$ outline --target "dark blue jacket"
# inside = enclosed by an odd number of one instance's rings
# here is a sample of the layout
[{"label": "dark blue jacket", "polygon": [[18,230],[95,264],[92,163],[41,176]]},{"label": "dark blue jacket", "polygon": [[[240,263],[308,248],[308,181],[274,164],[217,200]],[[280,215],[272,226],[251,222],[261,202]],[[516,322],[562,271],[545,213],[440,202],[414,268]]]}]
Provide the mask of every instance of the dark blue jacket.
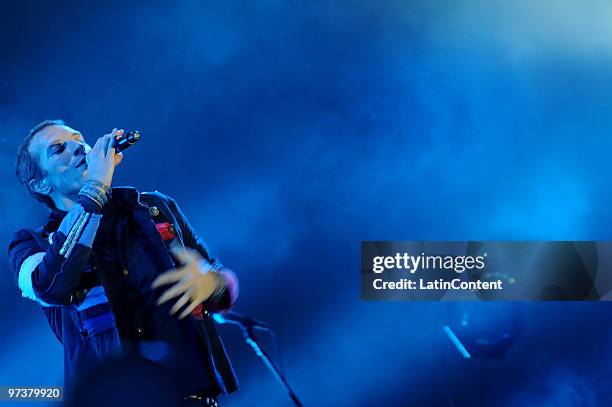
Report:
[{"label": "dark blue jacket", "polygon": [[[172,198],[158,192],[140,194],[135,188],[113,188],[111,198],[100,215],[52,210],[45,226],[36,230],[24,229],[17,232],[9,246],[10,267],[23,296],[40,302],[55,335],[64,346],[65,358],[65,382],[68,387],[81,374],[108,358],[136,354],[155,361],[170,370],[186,394],[231,392],[237,390],[237,381],[208,311],[219,311],[232,305],[233,300],[228,294],[218,302],[204,304],[204,310],[197,318],[192,316],[182,320],[168,314],[173,300],[160,307],[154,303],[166,287],[154,290],[149,287],[156,276],[176,266],[167,249],[172,245],[183,245],[194,249],[211,262],[215,261]],[[163,239],[156,225],[165,223],[176,237]],[[70,230],[62,227],[69,223],[73,226]]]}]

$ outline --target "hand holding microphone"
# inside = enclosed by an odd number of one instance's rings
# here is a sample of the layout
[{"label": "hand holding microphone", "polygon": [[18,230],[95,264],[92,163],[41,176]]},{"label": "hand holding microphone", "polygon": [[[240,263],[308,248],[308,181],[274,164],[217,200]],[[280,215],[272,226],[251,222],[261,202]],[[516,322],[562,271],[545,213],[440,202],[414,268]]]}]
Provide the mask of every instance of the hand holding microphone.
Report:
[{"label": "hand holding microphone", "polygon": [[115,129],[112,132],[103,136],[98,139],[93,147],[87,154],[86,159],[88,167],[87,170],[87,179],[101,182],[106,186],[110,187],[115,168],[120,164],[123,158],[122,151],[135,144],[140,138],[140,133],[137,131],[131,131],[127,133],[122,129]]}]

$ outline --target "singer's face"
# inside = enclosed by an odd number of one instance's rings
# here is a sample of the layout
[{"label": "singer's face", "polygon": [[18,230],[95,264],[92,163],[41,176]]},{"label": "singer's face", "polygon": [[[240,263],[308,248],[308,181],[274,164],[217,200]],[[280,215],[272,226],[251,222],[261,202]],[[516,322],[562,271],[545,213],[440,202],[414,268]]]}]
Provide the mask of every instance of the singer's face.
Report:
[{"label": "singer's face", "polygon": [[54,193],[60,197],[76,197],[85,180],[87,173],[87,165],[85,161],[86,153],[90,148],[85,142],[81,133],[67,126],[59,125],[53,125],[45,128],[39,132],[32,138],[29,149],[30,153],[38,161],[43,173],[43,177],[49,188],[48,194]]}]

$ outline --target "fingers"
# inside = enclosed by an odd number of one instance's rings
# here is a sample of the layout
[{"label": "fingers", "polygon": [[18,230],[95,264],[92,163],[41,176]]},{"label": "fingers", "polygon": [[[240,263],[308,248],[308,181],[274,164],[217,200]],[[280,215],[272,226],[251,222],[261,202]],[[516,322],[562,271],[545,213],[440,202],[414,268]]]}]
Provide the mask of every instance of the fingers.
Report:
[{"label": "fingers", "polygon": [[115,144],[116,138],[121,136],[122,134],[123,136],[124,131],[123,129],[119,129],[119,130],[115,128],[108,136],[108,140],[103,151],[105,152],[105,156],[107,157],[111,157],[115,155]]},{"label": "fingers", "polygon": [[101,155],[106,156],[106,152],[108,148],[108,145],[111,139],[111,134],[107,134],[97,139],[96,142],[93,147],[91,153],[93,153]]},{"label": "fingers", "polygon": [[101,148],[104,153],[105,156],[109,156],[108,155],[109,146],[111,145],[111,141],[114,136],[115,130],[113,130],[113,132],[111,134],[103,136],[103,139]]},{"label": "fingers", "polygon": [[123,158],[123,153],[116,153],[115,156],[115,166],[117,166],[122,162]]},{"label": "fingers", "polygon": [[150,286],[154,289],[169,284],[174,283],[174,285],[164,291],[157,301],[157,305],[161,305],[172,299],[179,297],[170,309],[170,314],[174,316],[182,307],[186,307],[179,317],[181,319],[187,316],[201,303],[210,297],[218,283],[219,276],[210,273],[206,273],[206,266],[210,267],[197,250],[189,249],[178,249],[174,248],[170,250],[174,256],[184,266],[166,272],[158,276]]},{"label": "fingers", "polygon": [[176,302],[172,307],[170,310],[169,315],[173,315],[188,302],[191,298],[190,293],[186,292]]},{"label": "fingers", "polygon": [[92,155],[94,153],[100,153],[102,150],[103,152],[102,147],[103,143],[105,142],[108,135],[105,135],[97,139],[91,151]]},{"label": "fingers", "polygon": [[109,135],[109,142],[106,149],[105,156],[107,159],[113,157],[114,167],[117,167],[122,161],[124,157],[121,152],[117,153],[115,147],[116,142],[117,138],[123,135],[124,131],[123,129],[115,130]]},{"label": "fingers", "polygon": [[114,140],[117,130],[117,128],[114,128],[109,134],[105,134],[105,135],[101,137],[101,144],[100,148],[104,155],[104,156],[108,156],[109,148],[112,144],[111,141]]},{"label": "fingers", "polygon": [[96,152],[101,152],[104,156],[108,157],[111,153],[115,153],[114,146],[115,148],[115,142],[116,138],[122,136],[125,130],[121,129],[114,128],[110,133],[106,134],[98,139],[95,144],[92,150]]},{"label": "fingers", "polygon": [[178,268],[180,269],[175,269],[161,274],[155,279],[151,285],[151,288],[155,289],[161,286],[176,282],[180,280],[183,276],[186,271],[182,268]]},{"label": "fingers", "polygon": [[179,319],[182,319],[189,315],[199,304],[199,302],[198,301],[194,301],[179,315]]},{"label": "fingers", "polygon": [[157,305],[161,305],[169,300],[178,296],[185,293],[189,294],[189,282],[179,283],[166,290],[159,298],[157,301]]}]

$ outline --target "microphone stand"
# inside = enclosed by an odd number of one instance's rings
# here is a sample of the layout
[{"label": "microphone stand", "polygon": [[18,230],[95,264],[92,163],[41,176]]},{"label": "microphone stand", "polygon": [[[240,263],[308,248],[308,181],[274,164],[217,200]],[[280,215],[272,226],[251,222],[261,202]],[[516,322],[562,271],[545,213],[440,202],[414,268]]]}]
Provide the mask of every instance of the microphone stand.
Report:
[{"label": "microphone stand", "polygon": [[244,338],[247,343],[268,368],[276,379],[285,387],[290,397],[296,406],[301,407],[303,406],[297,396],[283,375],[271,360],[267,353],[260,347],[253,332],[253,327],[242,323],[238,323],[243,333]]}]

